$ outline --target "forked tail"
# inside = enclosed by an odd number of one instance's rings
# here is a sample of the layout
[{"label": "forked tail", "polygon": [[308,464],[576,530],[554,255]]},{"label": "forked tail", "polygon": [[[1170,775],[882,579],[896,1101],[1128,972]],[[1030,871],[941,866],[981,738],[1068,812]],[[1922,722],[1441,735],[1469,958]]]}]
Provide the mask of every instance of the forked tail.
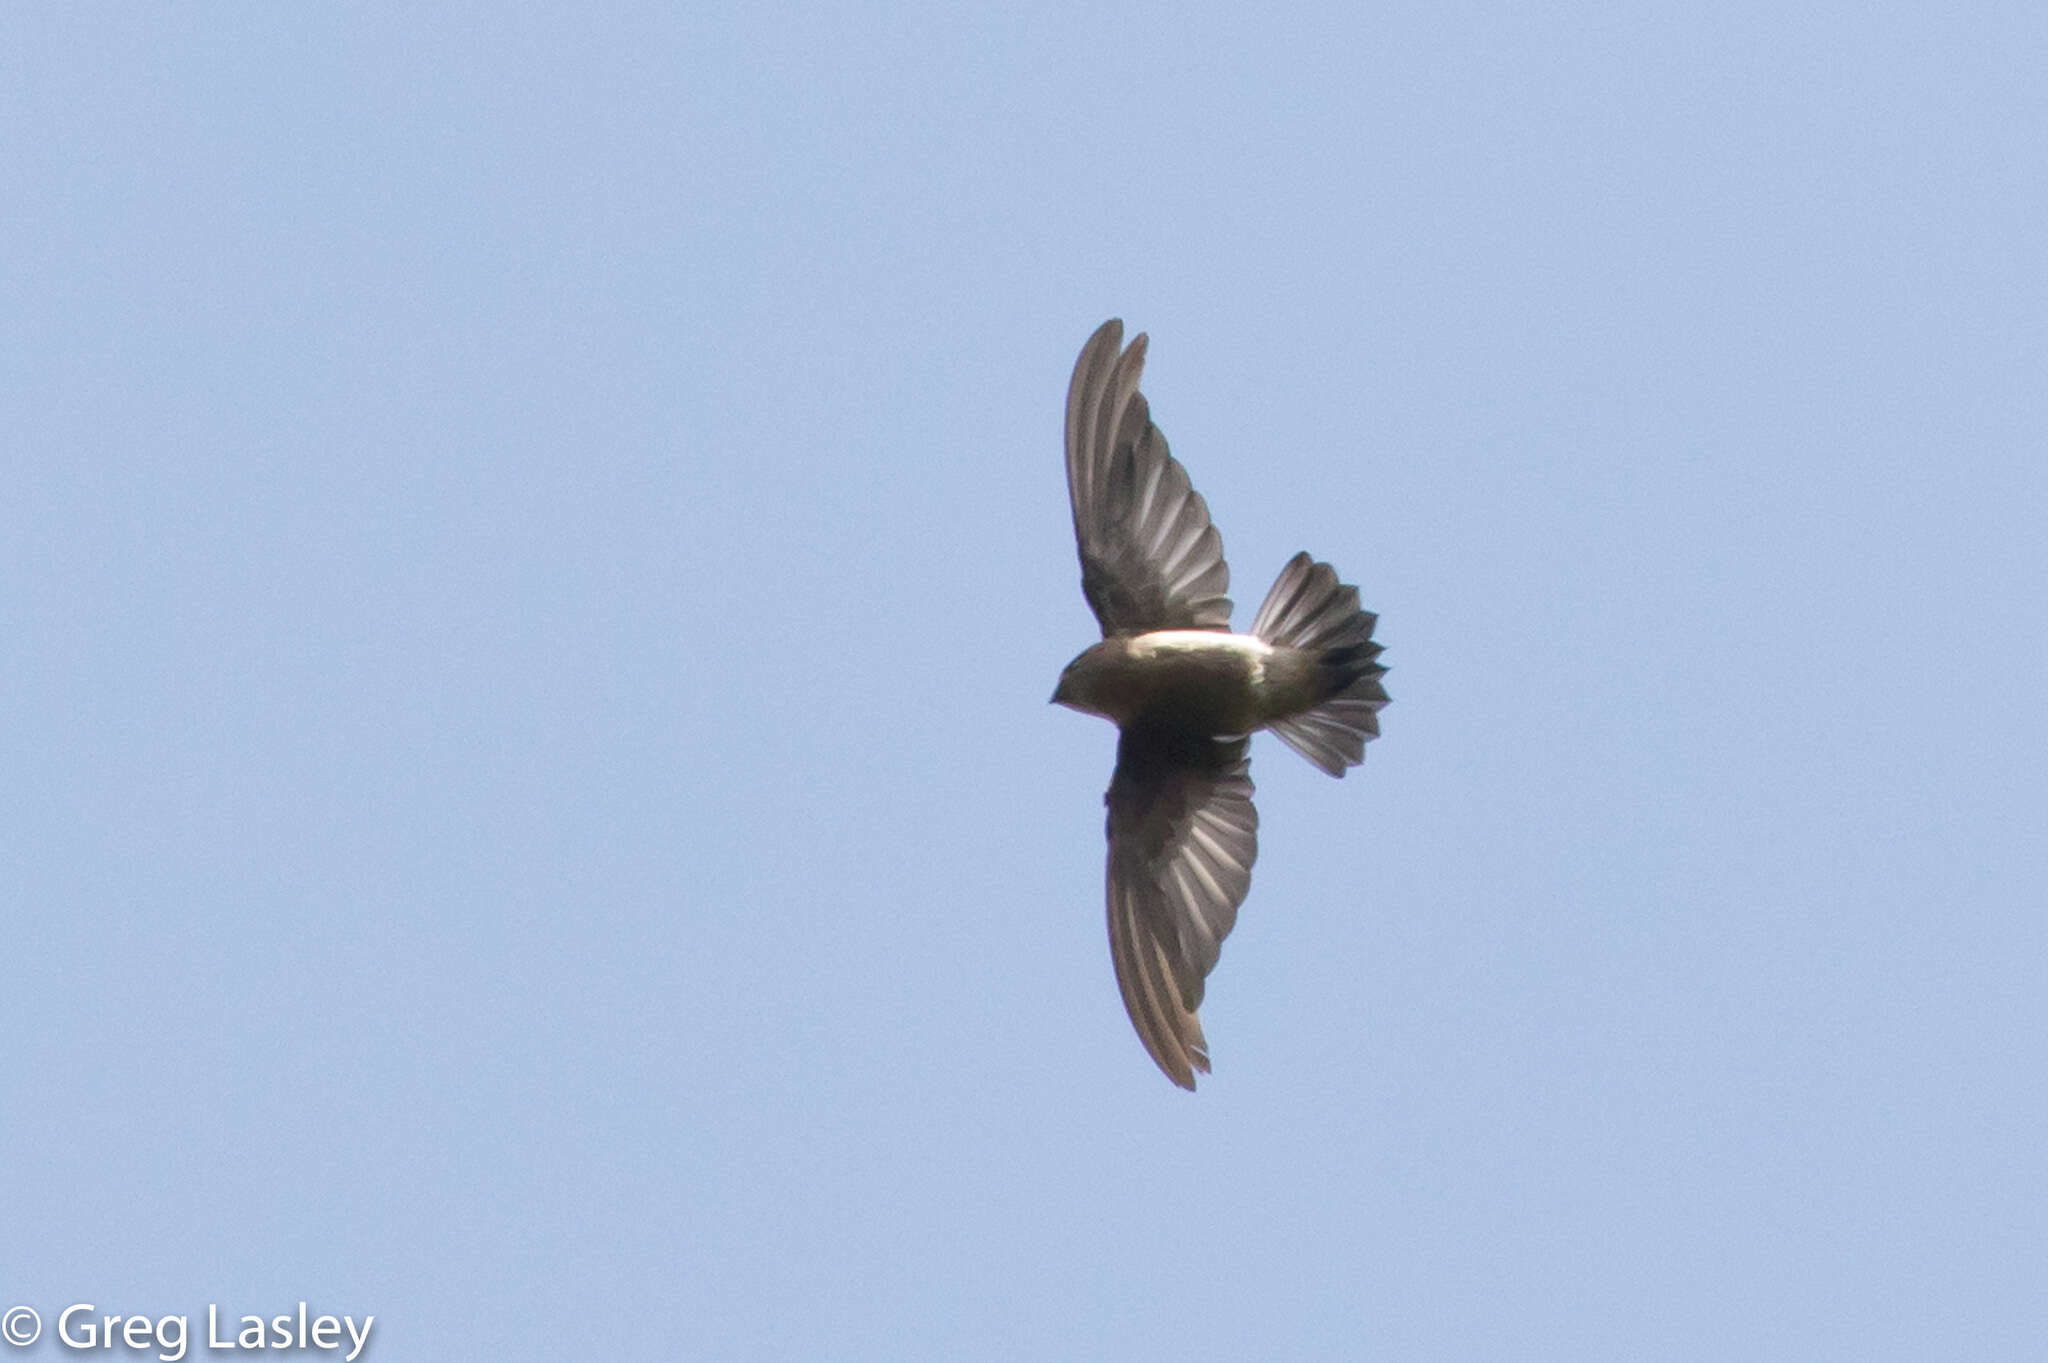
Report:
[{"label": "forked tail", "polygon": [[1301,650],[1316,658],[1319,694],[1325,698],[1306,711],[1268,726],[1284,742],[1330,775],[1342,777],[1348,767],[1362,762],[1365,743],[1379,734],[1377,711],[1389,701],[1380,679],[1387,670],[1376,662],[1382,647],[1371,639],[1377,616],[1360,608],[1357,588],[1340,583],[1334,568],[1300,552],[1286,564],[1258,611],[1251,628],[1254,635],[1271,644]]}]

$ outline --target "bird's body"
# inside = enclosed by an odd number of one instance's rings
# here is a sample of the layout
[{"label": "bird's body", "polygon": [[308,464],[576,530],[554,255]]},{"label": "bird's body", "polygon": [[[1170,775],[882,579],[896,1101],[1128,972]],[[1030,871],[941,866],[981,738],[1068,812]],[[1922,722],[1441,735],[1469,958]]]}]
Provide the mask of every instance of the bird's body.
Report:
[{"label": "bird's body", "polygon": [[1249,735],[1266,728],[1334,777],[1361,761],[1386,698],[1372,635],[1375,618],[1329,566],[1300,553],[1285,566],[1245,635],[1229,632],[1228,570],[1205,504],[1169,452],[1138,387],[1146,345],[1142,335],[1121,351],[1121,322],[1101,326],[1081,353],[1069,392],[1066,439],[1068,479],[1085,594],[1105,637],[1073,660],[1062,673],[1053,701],[1115,721],[1120,730],[1117,763],[1108,793],[1107,899],[1112,956],[1127,1011],[1149,1054],[1174,1083],[1189,1089],[1210,1064],[1197,1012],[1209,974],[1249,887],[1258,823],[1248,771]]},{"label": "bird's body", "polygon": [[1216,736],[1249,734],[1275,719],[1310,709],[1315,701],[1312,663],[1298,650],[1277,648],[1256,636],[1205,630],[1159,630],[1132,636],[1113,636],[1085,650],[1064,673],[1054,701],[1123,725],[1145,721],[1172,725]]}]

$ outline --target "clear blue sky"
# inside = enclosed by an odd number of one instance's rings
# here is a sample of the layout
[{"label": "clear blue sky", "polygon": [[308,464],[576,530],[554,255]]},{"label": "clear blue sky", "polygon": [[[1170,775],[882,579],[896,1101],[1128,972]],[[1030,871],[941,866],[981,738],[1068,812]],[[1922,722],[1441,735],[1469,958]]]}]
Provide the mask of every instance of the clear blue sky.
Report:
[{"label": "clear blue sky", "polygon": [[[2038,6],[1429,5],[1394,7],[21,7],[0,44],[0,868],[6,976],[0,992],[0,1306],[58,1311],[376,1314],[373,1359],[2023,1359],[2048,1339],[2048,534],[2048,24]],[[1394,703],[1364,768],[1339,784],[1260,738],[1261,865],[1203,1009],[1217,1072],[1191,1097],[1153,1070],[1121,1012],[1102,928],[1102,809],[1113,731],[1045,703],[1060,667],[1094,637],[1078,584],[1059,451],[1064,386],[1078,346],[1110,314],[1153,336],[1147,392],[1230,550],[1241,624],[1292,551],[1330,558],[1381,614]]]}]

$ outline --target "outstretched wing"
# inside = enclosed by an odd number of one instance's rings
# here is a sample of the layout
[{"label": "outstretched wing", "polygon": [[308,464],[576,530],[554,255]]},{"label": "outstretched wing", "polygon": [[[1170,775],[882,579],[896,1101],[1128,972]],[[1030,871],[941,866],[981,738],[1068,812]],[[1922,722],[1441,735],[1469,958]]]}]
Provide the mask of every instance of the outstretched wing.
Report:
[{"label": "outstretched wing", "polygon": [[1154,1062],[1180,1087],[1194,1089],[1194,1071],[1210,1071],[1207,1049],[1198,1016],[1206,976],[1214,967],[1248,889],[1256,850],[1257,817],[1248,770],[1249,738],[1217,739],[1180,730],[1134,725],[1121,732],[1116,769],[1108,793],[1107,912],[1112,956],[1119,987],[1133,1025]]},{"label": "outstretched wing", "polygon": [[1122,323],[1114,318],[1098,329],[1081,352],[1070,384],[1065,437],[1068,480],[1085,595],[1106,637],[1166,629],[1229,629],[1228,573],[1219,532],[1212,526],[1206,506],[1150,418],[1148,403],[1138,390],[1147,344],[1142,333],[1120,352]]}]

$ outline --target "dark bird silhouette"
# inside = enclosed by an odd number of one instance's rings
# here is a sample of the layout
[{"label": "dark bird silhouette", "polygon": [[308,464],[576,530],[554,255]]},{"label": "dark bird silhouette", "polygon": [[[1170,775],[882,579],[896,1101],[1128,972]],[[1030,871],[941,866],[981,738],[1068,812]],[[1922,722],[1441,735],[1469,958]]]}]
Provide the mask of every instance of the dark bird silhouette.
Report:
[{"label": "dark bird silhouette", "polygon": [[1105,636],[1065,667],[1052,701],[1115,721],[1120,729],[1116,764],[1107,794],[1107,924],[1115,973],[1130,1018],[1150,1057],[1175,1084],[1190,1090],[1211,1065],[1198,1013],[1208,977],[1249,887],[1258,823],[1247,765],[1250,734],[1265,728],[1333,777],[1362,761],[1364,744],[1379,734],[1377,711],[1388,702],[1372,634],[1376,620],[1330,566],[1300,552],[1284,566],[1246,634],[1231,633],[1228,573],[1219,532],[1151,416],[1139,384],[1148,339],[1141,334],[1121,350],[1122,323],[1112,318],[1094,333],[1077,360],[1068,395],[1065,435],[1068,481],[1085,596]]}]

